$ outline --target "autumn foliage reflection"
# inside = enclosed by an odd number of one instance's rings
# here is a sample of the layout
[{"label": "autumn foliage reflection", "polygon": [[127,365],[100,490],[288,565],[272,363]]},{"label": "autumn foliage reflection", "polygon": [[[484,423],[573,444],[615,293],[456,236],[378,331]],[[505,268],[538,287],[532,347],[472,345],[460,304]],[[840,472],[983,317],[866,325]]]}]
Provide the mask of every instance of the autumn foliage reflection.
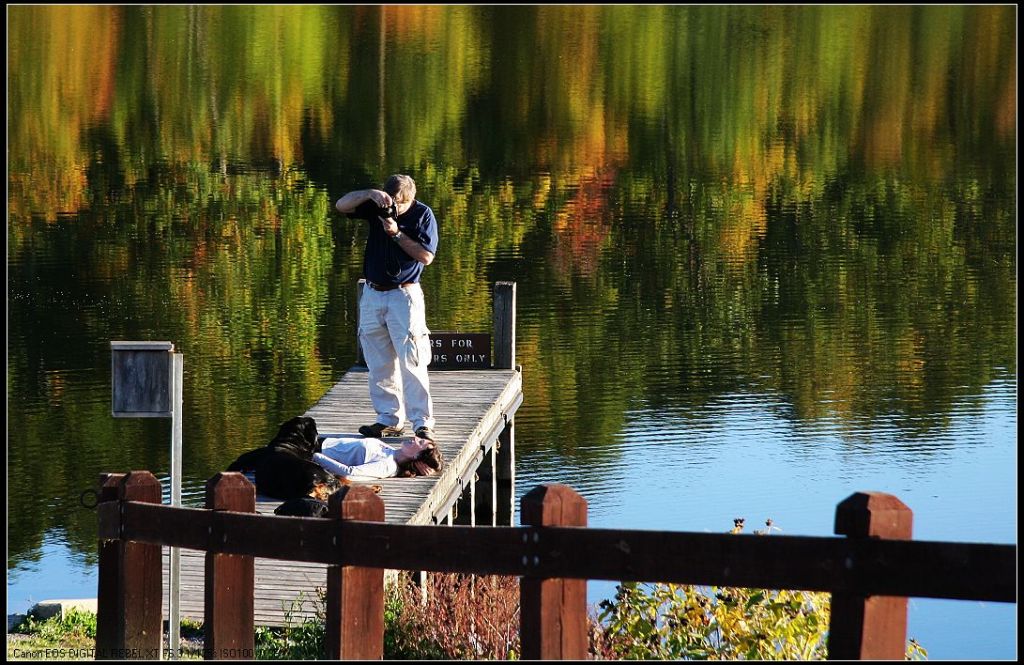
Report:
[{"label": "autumn foliage reflection", "polygon": [[[691,411],[751,385],[781,395],[796,422],[833,417],[856,431],[858,420],[890,416],[914,434],[945,425],[941,415],[1003,373],[1015,376],[1016,240],[1016,14],[1013,6],[21,6],[8,10],[8,243],[12,280],[9,391],[31,444],[60,429],[74,450],[109,460],[112,430],[107,406],[72,404],[77,379],[66,367],[107,368],[100,341],[154,332],[142,311],[195,356],[187,379],[203,415],[188,459],[197,478],[231,460],[222,436],[228,429],[241,449],[268,426],[307,408],[354,358],[353,285],[360,275],[362,227],[333,213],[331,199],[399,169],[412,173],[442,221],[442,250],[424,278],[432,329],[488,330],[492,281],[516,278],[520,295],[518,350],[536,434],[571,455],[579,443],[614,437],[634,405]],[[95,481],[74,455],[44,466],[14,454],[13,501]],[[16,527],[15,551],[36,548],[45,524]],[[21,413],[17,400],[63,405],[58,414]],[[95,548],[89,524],[72,527],[84,552]],[[137,450],[138,468],[157,468],[152,453]],[[43,520],[13,504],[15,520]]]}]

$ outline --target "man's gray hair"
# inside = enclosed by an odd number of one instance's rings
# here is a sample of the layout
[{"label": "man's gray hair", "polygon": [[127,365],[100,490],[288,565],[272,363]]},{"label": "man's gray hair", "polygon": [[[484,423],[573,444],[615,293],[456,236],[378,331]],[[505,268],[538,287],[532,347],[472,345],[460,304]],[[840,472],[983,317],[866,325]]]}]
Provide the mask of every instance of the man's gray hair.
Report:
[{"label": "man's gray hair", "polygon": [[401,174],[396,174],[389,177],[383,186],[383,190],[400,203],[410,202],[415,198],[416,190],[416,186],[414,181],[410,176]]}]

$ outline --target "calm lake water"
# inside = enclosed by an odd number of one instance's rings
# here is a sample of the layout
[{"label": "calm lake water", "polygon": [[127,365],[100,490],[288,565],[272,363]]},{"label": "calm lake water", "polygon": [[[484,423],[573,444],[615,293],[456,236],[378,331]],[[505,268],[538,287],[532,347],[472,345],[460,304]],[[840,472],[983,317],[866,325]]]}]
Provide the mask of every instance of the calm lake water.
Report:
[{"label": "calm lake water", "polygon": [[[147,469],[167,479],[170,421],[113,419],[110,414],[110,340],[170,340],[184,355],[184,487],[187,502],[197,503],[205,480],[312,405],[355,361],[355,295],[366,229],[332,212],[332,202],[348,190],[376,185],[392,172],[410,173],[439,218],[442,244],[423,280],[432,330],[489,331],[492,283],[518,282],[518,361],[523,367],[525,401],[517,417],[518,496],[544,481],[570,484],[587,499],[593,526],[724,532],[741,516],[752,531],[770,517],[784,534],[831,535],[836,504],[859,489],[894,493],[913,510],[915,539],[1017,543],[1016,7],[960,7],[470,7],[21,6],[8,8],[8,612],[22,611],[39,599],[95,596],[96,515],[78,502],[102,472]],[[1016,657],[1016,605],[911,599],[909,631],[935,659]],[[592,601],[611,594],[611,583],[590,583]]]}]

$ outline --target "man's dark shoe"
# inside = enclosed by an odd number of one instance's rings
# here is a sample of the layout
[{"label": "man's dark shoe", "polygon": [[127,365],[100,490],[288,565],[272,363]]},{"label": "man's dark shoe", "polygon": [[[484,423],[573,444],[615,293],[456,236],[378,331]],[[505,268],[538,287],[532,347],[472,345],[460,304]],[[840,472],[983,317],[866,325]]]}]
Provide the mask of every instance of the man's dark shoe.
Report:
[{"label": "man's dark shoe", "polygon": [[434,432],[430,427],[422,426],[415,430],[415,435],[420,438],[435,442]]},{"label": "man's dark shoe", "polygon": [[372,425],[366,426],[362,426],[358,429],[359,433],[366,437],[376,438],[391,437],[400,437],[404,431],[404,428],[399,428],[385,425],[381,423],[375,423]]}]

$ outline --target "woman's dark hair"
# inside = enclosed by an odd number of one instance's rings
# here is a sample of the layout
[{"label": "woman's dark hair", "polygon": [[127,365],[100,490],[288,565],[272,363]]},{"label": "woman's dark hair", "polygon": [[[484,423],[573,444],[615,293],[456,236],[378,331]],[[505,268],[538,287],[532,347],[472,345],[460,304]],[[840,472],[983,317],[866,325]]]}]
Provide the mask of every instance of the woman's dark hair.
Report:
[{"label": "woman's dark hair", "polygon": [[424,450],[413,460],[399,464],[399,470],[396,477],[406,477],[429,476],[437,474],[443,465],[443,459],[439,449],[434,444],[432,446]]}]

